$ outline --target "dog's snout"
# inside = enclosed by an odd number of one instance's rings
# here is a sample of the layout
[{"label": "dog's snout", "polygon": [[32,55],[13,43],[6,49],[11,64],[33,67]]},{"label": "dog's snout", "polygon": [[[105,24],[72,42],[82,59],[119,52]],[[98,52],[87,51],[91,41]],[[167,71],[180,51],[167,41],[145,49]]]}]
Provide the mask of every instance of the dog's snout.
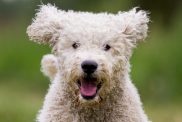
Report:
[{"label": "dog's snout", "polygon": [[96,70],[98,66],[98,65],[95,61],[91,60],[87,60],[83,61],[81,65],[82,69],[85,73],[90,74],[96,71]]}]

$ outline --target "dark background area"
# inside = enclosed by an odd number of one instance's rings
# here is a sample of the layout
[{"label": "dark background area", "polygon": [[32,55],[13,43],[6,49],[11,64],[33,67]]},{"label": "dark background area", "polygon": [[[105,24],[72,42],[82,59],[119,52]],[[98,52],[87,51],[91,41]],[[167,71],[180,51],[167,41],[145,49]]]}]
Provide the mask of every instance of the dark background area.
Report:
[{"label": "dark background area", "polygon": [[182,51],[182,0],[100,0],[42,0],[42,2],[34,0],[1,0],[0,3],[0,122],[30,122],[35,121],[35,116],[42,105],[43,99],[47,91],[49,83],[49,80],[42,75],[40,71],[40,63],[41,59],[44,54],[50,53],[50,49],[48,46],[38,45],[30,41],[29,40],[26,34],[26,28],[31,22],[36,12],[35,10],[39,8],[37,5],[50,3],[54,4],[61,9],[68,10],[100,12],[116,13],[119,11],[127,11],[135,6],[150,12],[151,23],[150,24],[149,35],[145,42],[140,44],[137,49],[135,49],[134,54],[131,60],[132,68],[132,73],[131,71],[132,78],[139,91],[141,98],[144,103],[144,107],[150,119],[154,122],[182,122]]}]

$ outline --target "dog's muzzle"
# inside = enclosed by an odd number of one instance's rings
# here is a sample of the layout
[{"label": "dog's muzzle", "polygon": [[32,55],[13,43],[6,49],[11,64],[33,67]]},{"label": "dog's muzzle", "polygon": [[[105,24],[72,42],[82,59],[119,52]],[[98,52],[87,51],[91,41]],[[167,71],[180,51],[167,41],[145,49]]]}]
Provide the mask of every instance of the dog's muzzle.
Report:
[{"label": "dog's muzzle", "polygon": [[88,100],[94,99],[96,96],[101,86],[101,82],[99,82],[97,78],[92,75],[97,69],[98,65],[95,61],[91,60],[86,60],[82,62],[81,67],[85,75],[84,77],[79,79],[77,83],[78,83],[79,88],[81,96],[85,99]]}]

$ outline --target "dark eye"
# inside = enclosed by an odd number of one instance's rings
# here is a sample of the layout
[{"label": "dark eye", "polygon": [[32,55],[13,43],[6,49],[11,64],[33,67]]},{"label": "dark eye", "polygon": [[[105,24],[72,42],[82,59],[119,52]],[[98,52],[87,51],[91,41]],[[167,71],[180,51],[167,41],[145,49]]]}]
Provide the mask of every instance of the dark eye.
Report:
[{"label": "dark eye", "polygon": [[104,44],[104,50],[107,51],[111,48],[110,45],[106,44],[105,46]]},{"label": "dark eye", "polygon": [[74,42],[76,43],[72,44],[72,47],[75,49],[77,49],[80,45],[81,44]]}]

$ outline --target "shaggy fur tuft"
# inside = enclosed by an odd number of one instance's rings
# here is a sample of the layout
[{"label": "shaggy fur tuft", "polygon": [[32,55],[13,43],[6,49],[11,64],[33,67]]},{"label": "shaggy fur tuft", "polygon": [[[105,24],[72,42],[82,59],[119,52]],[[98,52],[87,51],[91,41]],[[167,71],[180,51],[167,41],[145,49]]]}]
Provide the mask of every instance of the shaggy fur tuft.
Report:
[{"label": "shaggy fur tuft", "polygon": [[[52,80],[48,93],[45,98],[44,104],[38,115],[37,120],[39,122],[149,122],[146,115],[143,110],[139,95],[135,87],[132,83],[129,76],[130,68],[129,60],[131,56],[133,48],[142,40],[146,38],[147,34],[149,19],[146,12],[141,10],[137,11],[136,7],[128,12],[119,12],[116,14],[102,13],[79,12],[59,10],[54,6],[49,4],[47,5],[42,5],[38,11],[31,25],[27,29],[27,33],[31,40],[40,44],[49,44],[52,48],[52,53],[44,56],[41,63],[41,71]],[[85,64],[88,69],[85,69]]]}]

